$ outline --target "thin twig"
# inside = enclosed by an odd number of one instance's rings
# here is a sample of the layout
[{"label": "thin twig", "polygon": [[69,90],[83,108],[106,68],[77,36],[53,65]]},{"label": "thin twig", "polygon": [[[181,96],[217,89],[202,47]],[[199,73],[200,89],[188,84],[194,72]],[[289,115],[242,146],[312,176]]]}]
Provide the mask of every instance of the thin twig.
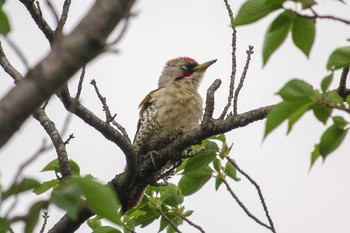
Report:
[{"label": "thin twig", "polygon": [[56,10],[53,5],[51,1],[52,0],[47,0],[45,1],[48,8],[51,12],[51,13],[54,18],[56,23],[60,22],[59,21],[59,17]]},{"label": "thin twig", "polygon": [[253,50],[253,46],[249,46],[248,50],[246,51],[247,55],[247,57],[246,61],[245,66],[242,73],[239,84],[235,92],[233,104],[234,111],[234,115],[237,115],[238,104],[238,100],[239,94],[244,84],[245,79],[248,71],[251,58],[251,56],[254,52]]},{"label": "thin twig", "polygon": [[229,162],[245,177],[254,185],[258,193],[261,203],[262,203],[265,214],[268,220],[270,225],[269,229],[274,233],[276,233],[276,231],[274,227],[274,224],[268,210],[265,199],[264,198],[260,187],[256,182],[255,180],[250,177],[247,173],[242,170],[232,158],[228,157],[226,157]]},{"label": "thin twig", "polygon": [[175,223],[163,212],[161,208],[157,207],[156,204],[154,204],[156,209],[161,216],[173,227],[176,232],[181,233],[182,233],[177,227]]},{"label": "thin twig", "polygon": [[123,27],[116,38],[111,42],[107,44],[107,47],[109,47],[116,44],[120,42],[120,41],[124,36],[126,32],[129,25],[130,19],[131,16],[135,16],[134,14],[130,13],[126,15],[124,19],[124,23]]},{"label": "thin twig", "polygon": [[8,60],[3,50],[3,48],[0,40],[0,64],[6,73],[10,75],[16,83],[22,79],[23,79],[23,75],[16,70],[11,64]]},{"label": "thin twig", "polygon": [[347,96],[346,97],[347,92],[346,94],[347,86],[347,80],[349,72],[349,67],[345,68],[344,68],[342,72],[339,85],[337,90],[339,95],[343,97],[344,101],[345,100]]},{"label": "thin twig", "polygon": [[65,145],[69,144],[70,141],[76,137],[72,134],[70,134],[68,138],[68,140],[67,138],[64,142],[64,146]]},{"label": "thin twig", "polygon": [[116,114],[112,116],[107,103],[106,98],[102,96],[97,86],[97,84],[95,80],[91,80],[90,84],[94,86],[95,91],[103,106],[103,111],[105,112],[106,116],[106,123],[111,123],[115,126],[117,127],[117,128],[126,138],[131,144],[131,142],[126,131],[124,127],[122,127],[119,123],[115,121]]},{"label": "thin twig", "polygon": [[45,228],[47,224],[47,220],[49,217],[48,212],[46,209],[44,212],[43,210],[43,214],[42,216],[44,220],[41,228],[39,232],[40,233],[44,233]]},{"label": "thin twig", "polygon": [[85,64],[82,68],[79,80],[77,91],[75,98],[76,99],[78,100],[80,97],[82,89],[83,82],[85,77],[85,72],[86,66]]},{"label": "thin twig", "polygon": [[186,221],[187,223],[200,231],[200,232],[205,233],[205,232],[202,227],[201,227],[198,225],[194,223],[186,217],[181,215],[182,216],[180,216],[182,220]]},{"label": "thin twig", "polygon": [[320,19],[326,19],[338,21],[346,24],[350,24],[350,20],[346,19],[345,19],[331,15],[319,15],[314,9],[310,7],[308,8],[312,13],[314,15],[309,15],[303,14],[292,9],[287,8],[283,7],[286,10],[292,11],[295,14],[300,17],[311,19],[315,19],[313,20]]},{"label": "thin twig", "polygon": [[[41,147],[31,156],[24,162],[20,165],[12,182],[10,186],[10,187],[14,187],[18,182],[19,179],[23,172],[23,170],[36,160],[41,154],[48,150],[52,148],[52,146],[48,146],[46,145],[46,141],[44,140]],[[13,202],[9,208],[5,215],[5,218],[7,218],[18,203],[17,200],[17,193]]]},{"label": "thin twig", "polygon": [[40,7],[39,3],[37,1],[35,2],[32,0],[20,0],[25,6],[32,17],[36,24],[43,33],[45,36],[49,41],[51,43],[54,33],[53,31],[47,22],[43,17]]},{"label": "thin twig", "polygon": [[233,96],[234,90],[236,73],[237,67],[236,52],[237,32],[235,28],[235,27],[232,26],[234,19],[233,13],[230,6],[228,2],[228,0],[224,0],[225,5],[229,15],[231,21],[232,35],[232,40],[231,44],[232,50],[232,58],[231,75],[230,82],[228,99],[227,104],[224,109],[220,117],[220,119],[224,119],[232,103]]},{"label": "thin twig", "polygon": [[249,217],[259,224],[267,228],[268,229],[272,230],[271,227],[264,223],[252,214],[238,197],[233,191],[226,180],[227,179],[222,179],[222,181],[225,185],[227,189],[231,195],[235,200],[238,204],[244,211]]},{"label": "thin twig", "polygon": [[206,101],[206,105],[205,110],[203,116],[203,124],[205,124],[212,118],[215,105],[214,95],[216,91],[220,86],[221,85],[221,81],[220,79],[216,79],[208,89],[207,92]]},{"label": "thin twig", "polygon": [[8,44],[13,50],[16,54],[27,70],[28,68],[29,70],[29,63],[24,54],[23,53],[13,41],[8,37],[4,37],[4,38]]},{"label": "thin twig", "polygon": [[58,23],[57,27],[55,31],[55,36],[58,36],[62,34],[63,28],[67,20],[70,6],[71,2],[71,0],[65,0],[63,6],[61,15],[59,20]]}]

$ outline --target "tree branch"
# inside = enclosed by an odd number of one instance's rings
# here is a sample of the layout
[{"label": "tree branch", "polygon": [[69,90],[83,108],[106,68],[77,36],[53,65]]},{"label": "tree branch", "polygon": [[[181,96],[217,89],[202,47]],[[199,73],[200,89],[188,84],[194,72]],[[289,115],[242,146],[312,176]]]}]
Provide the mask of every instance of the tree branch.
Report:
[{"label": "tree branch", "polygon": [[349,93],[347,91],[347,80],[349,72],[349,67],[345,68],[344,68],[341,75],[340,80],[340,82],[337,90],[339,95],[345,100],[346,100],[346,98]]},{"label": "tree branch", "polygon": [[[0,136],[0,147],[4,145],[9,139],[19,128],[28,117],[32,113],[62,85],[85,64],[94,58],[102,52],[107,38],[116,26],[129,12],[135,0],[97,0],[94,5],[85,17],[73,31],[68,35],[63,37],[55,43],[50,53],[37,65],[27,74],[25,79],[12,89],[0,102],[0,130],[2,133]],[[24,0],[20,0],[29,6],[33,5],[32,1]]]},{"label": "tree branch", "polygon": [[256,217],[251,213],[250,212],[247,208],[240,200],[238,197],[233,191],[226,180],[224,179],[222,179],[222,180],[225,185],[227,189],[231,195],[242,209],[243,209],[246,214],[257,223],[271,230],[270,226],[264,223]]},{"label": "tree branch", "polygon": [[247,53],[247,57],[245,65],[241,76],[239,84],[235,92],[234,96],[234,100],[233,104],[234,108],[234,112],[235,116],[237,114],[238,104],[238,100],[239,94],[244,84],[245,79],[248,71],[251,58],[251,56],[254,52],[253,50],[253,46],[249,46],[249,49],[245,52]]},{"label": "tree branch", "polygon": [[274,224],[270,215],[264,198],[260,187],[247,173],[242,170],[232,158],[228,157],[225,158],[236,168],[237,172],[238,171],[250,181],[255,187],[257,191],[261,202],[263,206],[264,211],[270,225],[270,227],[269,229],[274,233],[276,233],[276,231],[274,227]]},{"label": "tree branch", "polygon": [[33,0],[20,0],[18,1],[22,2],[27,9],[33,19],[39,28],[43,33],[50,43],[52,42],[54,34],[53,30],[51,28],[44,18],[43,18],[41,10],[35,5],[35,1]]},{"label": "tree branch", "polygon": [[49,136],[56,150],[59,166],[61,174],[63,179],[70,177],[72,173],[71,172],[70,166],[68,160],[68,155],[65,146],[65,144],[62,139],[60,134],[56,128],[55,125],[49,118],[46,114],[44,110],[40,108],[39,108],[34,112],[33,117],[37,120],[38,120],[45,130]]},{"label": "tree branch", "polygon": [[[229,93],[228,97],[227,104],[224,109],[220,117],[220,119],[224,119],[228,111],[232,104],[233,95],[234,91],[235,81],[237,66],[236,52],[237,32],[235,28],[235,27],[230,26],[232,27],[232,40],[231,44],[232,50],[232,59],[231,76],[230,80]],[[233,24],[234,18],[233,13],[230,6],[228,2],[228,0],[224,0],[225,5],[229,15],[231,21],[231,25]]]}]

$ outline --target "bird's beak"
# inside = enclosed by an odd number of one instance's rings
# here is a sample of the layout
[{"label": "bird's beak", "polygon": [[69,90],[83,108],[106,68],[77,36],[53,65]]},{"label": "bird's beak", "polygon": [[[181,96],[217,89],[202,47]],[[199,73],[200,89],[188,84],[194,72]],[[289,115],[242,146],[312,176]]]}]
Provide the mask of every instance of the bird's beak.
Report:
[{"label": "bird's beak", "polygon": [[201,64],[195,67],[194,67],[193,71],[195,72],[199,71],[203,71],[205,70],[210,66],[218,60],[216,59],[214,60],[212,60]]}]

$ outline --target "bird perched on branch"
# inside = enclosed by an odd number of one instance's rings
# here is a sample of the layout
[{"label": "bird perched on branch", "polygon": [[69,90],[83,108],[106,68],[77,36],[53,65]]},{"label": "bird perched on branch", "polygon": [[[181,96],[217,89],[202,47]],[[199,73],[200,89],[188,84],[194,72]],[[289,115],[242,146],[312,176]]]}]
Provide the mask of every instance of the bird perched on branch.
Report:
[{"label": "bird perched on branch", "polygon": [[[217,60],[213,60],[200,64],[193,59],[188,57],[179,57],[168,61],[165,65],[158,82],[158,89],[151,91],[142,101],[140,105],[140,114],[136,133],[133,145],[136,152],[139,157],[139,162],[150,156],[150,153],[161,149],[174,139],[180,134],[188,132],[198,126],[202,116],[202,99],[198,92],[198,88],[200,83],[203,78],[205,70]],[[123,212],[133,207],[137,206],[142,199],[147,184],[137,184],[136,180],[136,186],[132,187],[128,193],[127,200],[122,200]]]},{"label": "bird perched on branch", "polygon": [[143,100],[140,105],[141,108],[137,130],[134,141],[134,148],[138,154],[146,155],[148,152],[157,150],[163,147],[170,141],[178,135],[189,131],[198,126],[202,116],[202,99],[198,92],[198,88],[200,83],[203,78],[205,70],[211,65],[217,61],[215,60],[210,61],[200,64],[193,59],[188,57],[180,57],[167,61],[158,82],[158,89],[151,91]]}]

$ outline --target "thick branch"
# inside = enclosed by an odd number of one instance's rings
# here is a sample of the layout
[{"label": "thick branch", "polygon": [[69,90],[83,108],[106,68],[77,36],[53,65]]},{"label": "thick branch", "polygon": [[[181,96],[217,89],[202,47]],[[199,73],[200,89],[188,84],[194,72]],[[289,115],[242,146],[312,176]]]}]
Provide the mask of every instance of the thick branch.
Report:
[{"label": "thick branch", "polygon": [[135,0],[98,0],[85,17],[73,31],[67,36],[63,37],[53,45],[52,50],[47,56],[26,75],[26,79],[18,83],[0,102],[0,132],[2,132],[0,136],[0,147],[4,145],[23,123],[35,110],[76,72],[85,64],[94,58],[103,51],[106,40],[115,27],[129,11]]}]

